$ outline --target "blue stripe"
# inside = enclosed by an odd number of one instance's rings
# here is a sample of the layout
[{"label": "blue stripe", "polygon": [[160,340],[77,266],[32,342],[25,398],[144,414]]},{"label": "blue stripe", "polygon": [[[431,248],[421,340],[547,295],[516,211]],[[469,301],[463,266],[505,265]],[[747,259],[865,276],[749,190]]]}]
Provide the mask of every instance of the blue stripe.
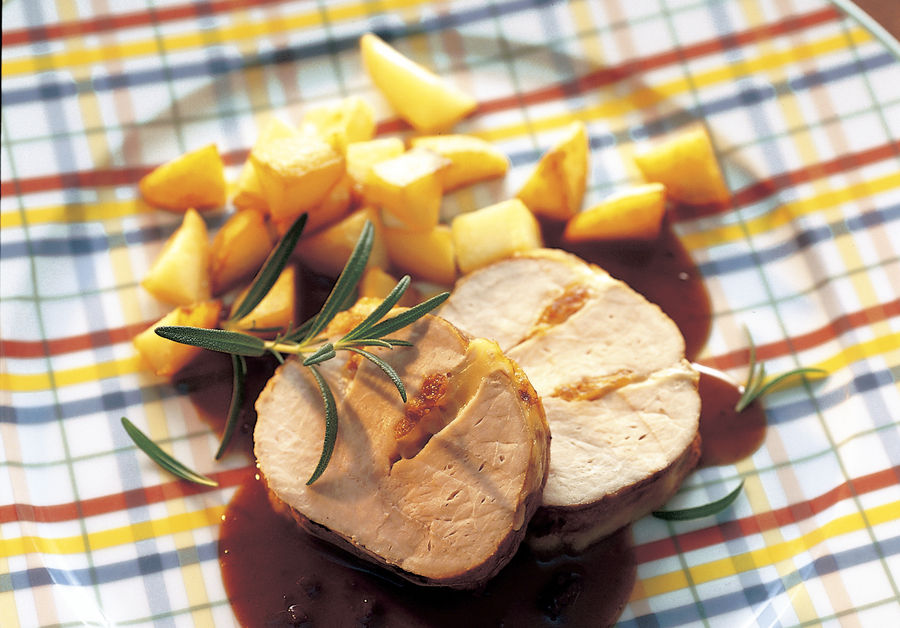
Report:
[{"label": "blue stripe", "polygon": [[[707,617],[715,617],[746,608],[749,602],[754,608],[767,603],[771,599],[797,584],[860,565],[876,562],[883,556],[891,556],[900,553],[900,535],[880,542],[880,554],[871,544],[820,557],[796,571],[785,575],[782,579],[774,580],[737,591],[702,599],[701,603]],[[681,625],[699,620],[696,603],[688,604],[669,609],[655,611],[653,615],[644,615],[617,624],[621,628],[627,628],[649,626],[668,626]]]},{"label": "blue stripe", "polygon": [[758,249],[754,254],[742,253],[720,258],[698,265],[701,274],[705,277],[719,276],[756,267],[760,265],[777,261],[806,249],[820,242],[834,239],[836,233],[862,231],[875,226],[900,220],[900,204],[883,209],[871,211],[865,214],[848,219],[844,222],[804,230],[799,232],[786,242],[766,249]]},{"label": "blue stripe", "polygon": [[216,542],[196,546],[195,551],[171,551],[139,557],[134,560],[123,561],[97,567],[71,570],[41,567],[0,575],[0,593],[53,584],[68,586],[90,586],[156,574],[163,571],[217,559],[219,555]]},{"label": "blue stripe", "polygon": [[156,66],[150,69],[103,77],[76,83],[68,80],[31,87],[3,91],[3,99],[5,107],[41,100],[56,99],[75,96],[80,93],[100,92],[141,86],[173,80],[180,80],[221,75],[242,70],[298,61],[310,61],[314,58],[356,49],[361,35],[372,30],[387,41],[404,38],[424,33],[454,28],[499,16],[508,15],[553,4],[553,0],[518,0],[499,6],[487,4],[453,14],[433,16],[412,24],[394,25],[378,19],[375,29],[364,23],[357,32],[332,39],[309,42],[237,58],[216,57],[201,61],[166,67]]}]

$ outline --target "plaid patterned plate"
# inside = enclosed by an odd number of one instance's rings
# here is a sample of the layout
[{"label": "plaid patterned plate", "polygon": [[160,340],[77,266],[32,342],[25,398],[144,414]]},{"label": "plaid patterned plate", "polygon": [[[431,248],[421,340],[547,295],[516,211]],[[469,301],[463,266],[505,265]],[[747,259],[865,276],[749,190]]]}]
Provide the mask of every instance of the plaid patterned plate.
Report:
[{"label": "plaid patterned plate", "polygon": [[[718,517],[685,523],[643,519],[634,526],[639,576],[621,625],[900,625],[900,77],[900,65],[885,46],[823,0],[446,0],[331,1],[211,0],[51,1],[3,0],[0,336],[0,624],[6,626],[105,625],[229,625],[234,622],[219,573],[216,549],[219,519],[248,462],[236,454],[214,464],[216,440],[186,393],[197,382],[172,383],[143,371],[129,339],[167,311],[138,285],[180,216],[151,209],[137,199],[136,182],[155,165],[192,148],[216,141],[234,179],[264,118],[276,111],[297,119],[305,106],[356,93],[376,104],[380,135],[408,135],[361,69],[356,39],[371,30],[479,98],[479,111],[456,128],[491,140],[511,157],[513,167],[505,180],[476,186],[447,199],[447,212],[471,209],[509,197],[568,121],[585,120],[593,149],[587,205],[637,178],[629,156],[648,140],[701,119],[710,132],[733,197],[730,209],[677,217],[676,230],[699,265],[711,295],[714,328],[699,361],[745,379],[748,361],[746,325],[773,374],[802,365],[825,368],[828,380],[782,390],[766,399],[770,428],[764,447],[740,464],[704,469],[691,476],[678,499],[698,504],[724,495],[742,477],[746,494]],[[159,470],[135,448],[119,424],[124,414],[188,465],[219,480],[218,490],[187,486]],[[220,225],[228,209],[206,215],[211,229]]]}]

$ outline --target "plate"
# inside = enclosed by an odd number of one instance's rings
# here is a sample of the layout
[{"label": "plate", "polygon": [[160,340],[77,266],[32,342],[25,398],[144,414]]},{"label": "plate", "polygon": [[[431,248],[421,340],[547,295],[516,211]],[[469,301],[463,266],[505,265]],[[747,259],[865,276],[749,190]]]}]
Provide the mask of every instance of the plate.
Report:
[{"label": "plate", "polygon": [[[236,453],[215,464],[216,439],[184,388],[142,371],[129,339],[167,311],[138,285],[180,216],[150,209],[136,199],[136,181],[151,167],[194,147],[216,141],[234,179],[260,126],[272,112],[298,119],[305,106],[354,93],[375,104],[382,135],[409,135],[361,70],[356,39],[371,30],[479,98],[479,111],[456,128],[488,138],[510,155],[513,166],[505,181],[478,185],[447,200],[445,212],[473,209],[510,196],[567,122],[579,117],[588,124],[593,152],[587,205],[638,179],[629,157],[649,140],[701,120],[708,129],[734,198],[728,210],[679,216],[674,227],[703,274],[713,305],[712,333],[698,361],[745,380],[749,331],[770,374],[808,365],[827,369],[827,380],[784,388],[765,399],[770,426],[764,446],[742,463],[697,471],[675,499],[682,504],[721,498],[741,478],[746,490],[730,509],[710,519],[670,523],[646,517],[633,527],[639,575],[621,625],[800,625],[824,623],[900,625],[900,385],[900,64],[885,46],[826,2],[525,0],[366,3],[356,0],[323,3],[226,0],[99,3],[36,3],[4,1],[0,331],[0,614],[4,625],[229,625],[234,622],[217,563],[218,522],[248,462]],[[126,415],[185,463],[220,480],[220,488],[206,490],[173,480],[137,451],[119,424]],[[226,210],[206,214],[211,228],[220,225]]]}]

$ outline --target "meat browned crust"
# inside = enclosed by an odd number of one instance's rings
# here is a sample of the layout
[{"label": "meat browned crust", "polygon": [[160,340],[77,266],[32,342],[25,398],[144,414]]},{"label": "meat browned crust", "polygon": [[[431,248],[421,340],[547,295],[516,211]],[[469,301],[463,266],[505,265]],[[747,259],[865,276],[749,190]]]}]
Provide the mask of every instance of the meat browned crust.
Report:
[{"label": "meat browned crust", "polygon": [[305,483],[321,453],[324,419],[321,396],[310,371],[293,358],[280,367],[257,401],[258,420],[254,436],[258,466],[276,502],[282,502],[304,529],[420,584],[472,589],[483,584],[499,571],[515,553],[539,504],[549,465],[549,432],[540,400],[521,370],[490,341],[470,339],[444,320],[429,315],[393,336],[413,342],[415,347],[376,351],[397,370],[406,387],[410,402],[405,407],[393,385],[378,368],[367,360],[349,365],[343,353],[322,365],[323,376],[341,394],[338,400],[339,432],[330,465],[318,480],[308,487]]},{"label": "meat browned crust", "polygon": [[540,508],[529,530],[529,543],[541,551],[577,551],[667,502],[699,458],[699,413],[698,374],[684,358],[684,340],[676,326],[659,308],[601,269],[560,250],[540,250],[523,253],[475,272],[460,280],[439,314],[470,334],[495,339],[508,356],[522,367],[542,399],[552,434],[550,472]]}]

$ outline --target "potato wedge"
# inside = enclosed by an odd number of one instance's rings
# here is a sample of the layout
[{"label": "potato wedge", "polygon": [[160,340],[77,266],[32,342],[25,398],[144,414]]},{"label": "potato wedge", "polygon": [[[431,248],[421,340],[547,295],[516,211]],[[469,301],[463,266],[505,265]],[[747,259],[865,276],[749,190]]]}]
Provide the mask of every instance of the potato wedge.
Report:
[{"label": "potato wedge", "polygon": [[[233,323],[234,328],[255,332],[259,329],[259,334],[265,336],[273,336],[278,331],[283,331],[297,323],[296,316],[296,303],[297,299],[296,280],[296,272],[294,266],[288,265],[283,270],[264,298],[244,317]],[[236,299],[232,307],[232,311],[237,309],[249,290],[249,285]]]},{"label": "potato wedge", "polygon": [[455,281],[457,274],[453,237],[450,227],[446,225],[438,225],[429,231],[421,232],[385,227],[383,232],[389,259],[396,269],[417,278],[444,285],[450,285]]},{"label": "potato wedge", "polygon": [[653,240],[658,236],[665,211],[665,186],[658,183],[650,183],[637,186],[609,196],[600,203],[579,213],[568,221],[563,236],[565,240],[572,242],[607,240]]},{"label": "potato wedge", "polygon": [[[257,173],[252,161],[248,158],[239,174],[236,191],[232,202],[237,209],[258,209],[268,211],[267,205]],[[300,135],[300,131],[291,124],[273,116],[265,123],[259,135],[254,143],[254,147],[262,146],[276,139],[288,137],[295,137]]]},{"label": "potato wedge", "polygon": [[219,294],[233,287],[239,282],[252,276],[259,270],[273,247],[273,235],[263,213],[254,209],[247,209],[233,214],[222,226],[213,239],[210,249],[209,271],[213,294]]},{"label": "potato wedge", "polygon": [[[353,202],[353,195],[352,180],[345,173],[329,191],[320,204],[308,211],[307,223],[304,229],[304,234],[310,234],[320,230],[332,224],[347,215]],[[273,219],[272,223],[276,233],[281,237],[287,231],[297,218],[293,216],[282,219]]]},{"label": "potato wedge", "polygon": [[332,146],[319,137],[302,136],[279,138],[253,148],[250,157],[258,176],[266,203],[273,218],[279,221],[296,218],[304,211],[308,211],[320,204],[344,173],[344,158]]},{"label": "potato wedge", "polygon": [[441,171],[451,163],[447,159],[433,152],[422,149],[414,149],[394,158],[379,162],[372,167],[368,183],[364,189],[364,197],[367,203],[380,207],[397,219],[410,230],[428,231],[438,224],[442,196]]},{"label": "potato wedge", "polygon": [[224,173],[224,165],[215,144],[211,144],[202,148],[186,153],[175,159],[159,166],[142,178],[139,183],[139,190],[142,196],[149,204],[165,209],[185,211],[191,208],[209,208],[223,205],[226,200],[226,185]]},{"label": "potato wedge", "polygon": [[533,213],[557,220],[566,220],[579,212],[583,199],[587,180],[589,145],[585,125],[580,121],[575,121],[567,127],[562,138],[543,155],[534,171],[517,195]]},{"label": "potato wedge", "polygon": [[362,61],[372,81],[401,117],[421,132],[435,132],[447,129],[476,109],[477,103],[473,98],[429,70],[406,57],[374,34],[368,33],[361,37],[360,42]]},{"label": "potato wedge", "polygon": [[405,149],[402,139],[393,138],[381,138],[367,141],[350,143],[347,147],[346,154],[346,171],[352,179],[356,188],[362,191],[370,177],[372,167],[378,163],[402,155]]},{"label": "potato wedge", "polygon": [[451,227],[458,268],[464,274],[509,256],[515,252],[542,247],[542,239],[540,228],[534,215],[519,199],[510,199],[472,212],[456,216],[452,222]]},{"label": "potato wedge", "polygon": [[450,160],[450,165],[442,171],[442,184],[445,192],[479,181],[504,176],[509,168],[509,159],[504,153],[488,142],[477,137],[465,135],[438,135],[417,137],[411,140],[411,147],[428,149]]},{"label": "potato wedge", "polygon": [[221,301],[213,300],[177,307],[153,325],[136,336],[133,340],[133,344],[145,362],[158,376],[171,376],[182,368],[201,353],[202,349],[168,340],[156,335],[154,330],[160,326],[190,326],[208,328],[216,328],[221,308]]},{"label": "potato wedge", "polygon": [[371,105],[366,101],[358,96],[350,96],[336,103],[320,105],[309,108],[304,114],[302,125],[303,132],[317,135],[333,146],[337,151],[344,154],[349,143],[371,140],[375,131],[375,116]]},{"label": "potato wedge", "polygon": [[375,228],[375,235],[367,266],[387,267],[388,261],[386,249],[383,239],[383,228],[380,222],[377,211],[373,208],[363,208],[351,214],[333,225],[302,239],[298,245],[297,254],[302,262],[311,269],[319,273],[334,277],[339,275],[355,246],[366,220],[371,221]]},{"label": "potato wedge", "polygon": [[698,125],[669,137],[650,149],[635,156],[635,162],[647,180],[664,184],[669,197],[677,201],[691,205],[703,205],[728,202],[730,194],[721,172],[709,137],[705,129]]},{"label": "potato wedge", "polygon": [[[358,289],[360,298],[369,297],[380,299],[384,299],[396,285],[399,280],[379,267],[368,267],[364,272],[360,280]],[[419,302],[418,291],[410,285],[398,302],[398,305],[404,307],[411,307],[415,305]]]},{"label": "potato wedge", "polygon": [[206,224],[196,210],[190,209],[185,213],[181,226],[170,236],[156,260],[142,282],[143,287],[160,300],[175,305],[186,305],[210,299],[211,293],[209,271],[209,245]]}]

